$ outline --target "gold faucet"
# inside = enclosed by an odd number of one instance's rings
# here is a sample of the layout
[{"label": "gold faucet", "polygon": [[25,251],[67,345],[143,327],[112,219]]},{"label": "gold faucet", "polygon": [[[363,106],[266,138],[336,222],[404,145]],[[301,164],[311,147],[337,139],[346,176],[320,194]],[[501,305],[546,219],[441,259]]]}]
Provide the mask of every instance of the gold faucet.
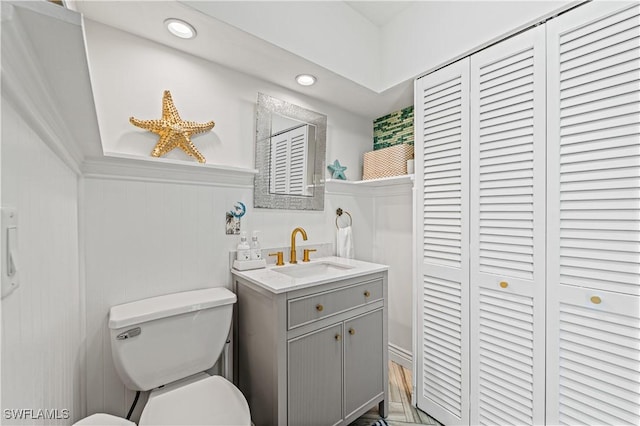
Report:
[{"label": "gold faucet", "polygon": [[306,232],[303,228],[299,227],[298,227],[293,230],[293,231],[291,235],[291,244],[290,263],[292,264],[296,264],[297,262],[296,247],[296,235],[298,232],[302,234],[303,240],[307,241],[307,236]]}]

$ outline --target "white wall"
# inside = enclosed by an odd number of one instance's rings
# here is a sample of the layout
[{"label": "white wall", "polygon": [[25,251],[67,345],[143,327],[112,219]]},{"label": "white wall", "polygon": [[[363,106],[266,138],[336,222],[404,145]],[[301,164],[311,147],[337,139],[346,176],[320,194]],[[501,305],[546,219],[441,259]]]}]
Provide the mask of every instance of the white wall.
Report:
[{"label": "white wall", "polygon": [[570,4],[570,1],[418,1],[398,15],[381,29],[381,49],[384,59],[381,63],[382,80],[386,88],[415,77],[425,72],[522,26],[533,22],[539,18]]},{"label": "white wall", "polygon": [[[20,287],[2,301],[2,373],[1,380],[3,409],[68,409],[73,420],[83,415],[83,331],[84,315],[79,276],[78,243],[78,177],[47,146],[32,127],[30,121],[20,116],[3,95],[2,105],[2,207],[16,207],[18,216],[18,243]],[[4,420],[4,424],[43,424],[42,421],[26,421]],[[69,424],[70,420],[47,420],[46,424]]]},{"label": "white wall", "polygon": [[[225,214],[239,200],[247,205],[247,213],[242,219],[242,231],[260,230],[262,247],[289,246],[291,231],[298,226],[304,227],[309,237],[308,244],[335,242],[335,209],[341,207],[353,214],[356,237],[355,253],[362,260],[372,260],[374,239],[371,198],[357,199],[350,195],[326,193],[325,211],[288,211],[253,208],[253,185],[216,183],[200,184],[169,183],[145,179],[108,177],[89,174],[82,180],[82,230],[84,242],[87,319],[87,413],[106,412],[118,415],[125,415],[135,394],[122,385],[113,367],[106,319],[110,306],[147,297],[190,289],[229,285],[228,251],[236,247],[238,237],[225,235]],[[103,144],[106,150],[147,156],[158,137],[128,124],[128,117],[157,118],[161,115],[161,91],[170,89],[182,118],[199,121],[215,120],[217,124],[212,133],[194,137],[194,142],[211,163],[254,168],[255,103],[259,91],[328,115],[327,162],[336,159],[348,166],[347,177],[360,180],[362,153],[372,148],[372,124],[370,120],[209,62],[87,20],[86,33],[92,80]],[[173,152],[171,158],[193,161],[180,152]]]},{"label": "white wall", "polygon": [[[161,117],[162,92],[169,89],[182,119],[203,122],[212,120],[217,123],[211,132],[195,136],[191,139],[207,159],[207,163],[250,168],[254,168],[255,107],[258,91],[327,115],[327,162],[339,158],[341,163],[349,167],[348,175],[350,179],[360,179],[362,171],[362,153],[372,149],[372,126],[371,121],[336,107],[179,51],[86,19],[86,34],[91,75],[103,147],[105,151],[148,157],[157,140],[157,135],[131,125],[128,120],[131,115],[141,119],[156,119]],[[181,150],[174,150],[165,157],[193,162]]]},{"label": "white wall", "polygon": [[391,360],[399,363],[412,370],[412,348],[413,334],[412,330],[413,282],[413,211],[412,207],[413,199],[412,184],[407,184],[391,190],[383,192],[374,198],[374,221],[375,237],[373,262],[392,265],[389,271],[389,289],[388,318],[389,340]]}]

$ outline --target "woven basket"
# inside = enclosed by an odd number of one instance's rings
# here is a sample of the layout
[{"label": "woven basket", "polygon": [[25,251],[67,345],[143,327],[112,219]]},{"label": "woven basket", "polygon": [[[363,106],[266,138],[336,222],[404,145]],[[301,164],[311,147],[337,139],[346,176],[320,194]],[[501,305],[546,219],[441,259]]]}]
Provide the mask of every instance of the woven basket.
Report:
[{"label": "woven basket", "polygon": [[414,158],[414,146],[406,144],[399,144],[393,146],[378,150],[365,153],[364,158],[363,180],[367,180],[388,177],[403,175],[407,175],[407,160]]}]

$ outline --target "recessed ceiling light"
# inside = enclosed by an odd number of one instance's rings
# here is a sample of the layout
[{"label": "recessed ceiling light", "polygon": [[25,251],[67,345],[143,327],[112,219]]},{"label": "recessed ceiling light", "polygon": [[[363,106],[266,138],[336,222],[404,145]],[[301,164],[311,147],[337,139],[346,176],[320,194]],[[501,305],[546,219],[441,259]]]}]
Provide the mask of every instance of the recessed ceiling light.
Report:
[{"label": "recessed ceiling light", "polygon": [[194,38],[196,35],[196,31],[194,27],[188,23],[182,20],[174,18],[170,18],[163,21],[167,27],[168,31],[179,38],[188,39]]},{"label": "recessed ceiling light", "polygon": [[297,83],[303,86],[310,86],[316,83],[317,79],[315,76],[308,74],[301,74],[297,76],[296,75],[296,79]]}]

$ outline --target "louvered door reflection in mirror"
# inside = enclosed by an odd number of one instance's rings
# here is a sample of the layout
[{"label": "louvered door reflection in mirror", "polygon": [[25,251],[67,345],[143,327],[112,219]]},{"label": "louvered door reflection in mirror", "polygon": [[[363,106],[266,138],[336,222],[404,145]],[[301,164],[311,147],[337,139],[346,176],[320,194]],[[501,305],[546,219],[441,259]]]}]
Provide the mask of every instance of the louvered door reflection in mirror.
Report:
[{"label": "louvered door reflection in mirror", "polygon": [[260,208],[303,210],[324,210],[324,172],[325,164],[327,116],[267,95],[259,92],[256,108],[256,131],[255,162],[258,172],[254,181],[254,206]]},{"label": "louvered door reflection in mirror", "polygon": [[[313,146],[315,142],[315,127],[308,124],[294,122],[287,119],[286,125],[291,127],[280,130],[274,128],[271,138],[271,158],[269,184],[271,194],[286,195],[312,196],[313,192],[310,184],[313,180],[313,154]],[[271,120],[276,123],[276,116]]]}]

